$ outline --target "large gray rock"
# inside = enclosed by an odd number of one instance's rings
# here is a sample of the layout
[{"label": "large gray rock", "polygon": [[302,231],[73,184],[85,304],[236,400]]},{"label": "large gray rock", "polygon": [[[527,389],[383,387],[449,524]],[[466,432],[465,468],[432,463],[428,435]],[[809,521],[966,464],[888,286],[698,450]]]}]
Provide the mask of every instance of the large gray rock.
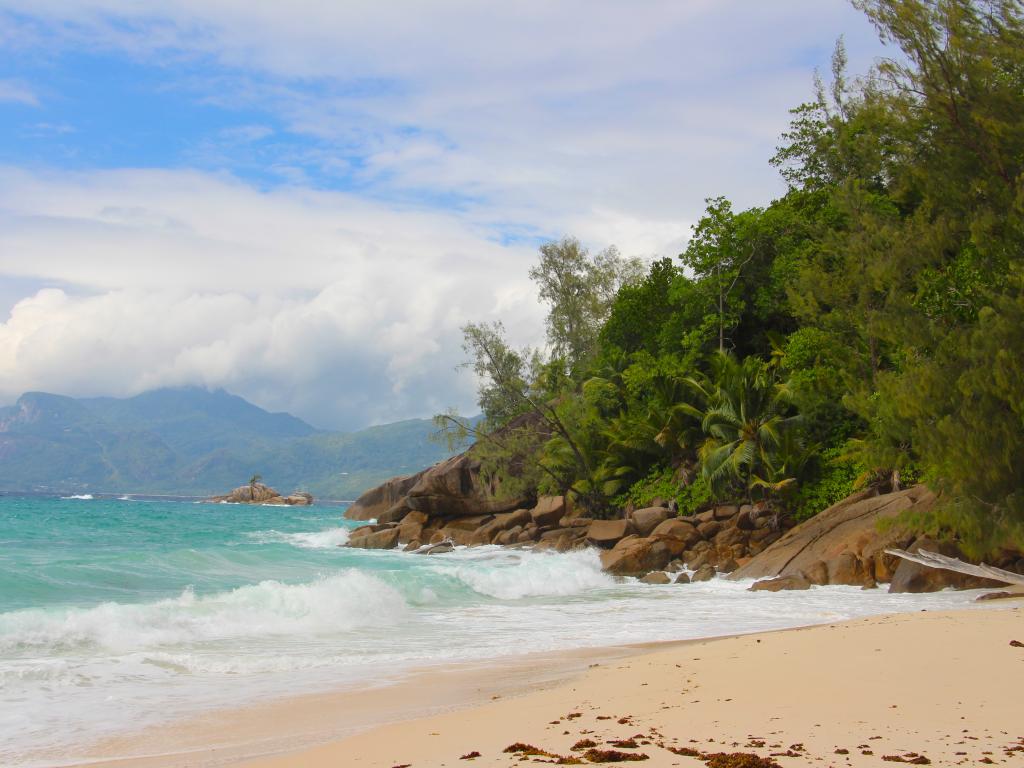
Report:
[{"label": "large gray rock", "polygon": [[348,547],[368,549],[391,549],[397,546],[399,539],[399,529],[397,526],[383,529],[376,532],[355,538],[351,538],[348,543]]},{"label": "large gray rock", "polygon": [[423,512],[432,517],[455,518],[491,514],[519,509],[525,505],[526,499],[520,497],[512,498],[503,497],[497,490],[486,487],[479,474],[479,464],[467,452],[437,464],[422,473],[408,491],[406,501],[410,509]]},{"label": "large gray rock", "polygon": [[700,523],[696,528],[704,539],[711,540],[722,530],[722,523],[714,520]]},{"label": "large gray rock", "polygon": [[623,576],[641,576],[652,571],[664,569],[673,557],[663,542],[650,538],[635,537],[615,548],[601,553],[602,568],[610,573]]},{"label": "large gray rock", "polygon": [[409,512],[400,523],[399,528],[399,535],[398,542],[401,544],[407,544],[413,541],[422,539],[425,525],[428,519],[425,514],[417,512]]},{"label": "large gray rock", "polygon": [[640,582],[647,584],[660,585],[671,584],[671,578],[663,571],[653,571],[640,578]]},{"label": "large gray rock", "polygon": [[538,499],[536,504],[530,513],[532,520],[538,527],[542,527],[558,525],[564,515],[566,507],[565,498],[561,496],[543,496]]},{"label": "large gray rock", "polygon": [[655,527],[650,535],[662,539],[667,543],[674,542],[682,546],[681,552],[685,551],[703,539],[693,524],[676,518],[666,520]]},{"label": "large gray rock", "polygon": [[381,515],[403,500],[406,495],[419,479],[423,472],[412,475],[392,478],[380,485],[365,492],[351,505],[346,509],[344,515],[347,519],[356,520],[378,519]]},{"label": "large gray rock", "polygon": [[820,568],[817,563],[824,563],[829,575],[829,583],[866,583],[869,575],[878,580],[884,574],[892,557],[884,555],[884,549],[891,547],[904,548],[914,538],[898,525],[891,524],[882,531],[878,524],[883,521],[891,521],[909,510],[924,512],[932,508],[935,501],[934,494],[924,486],[916,486],[896,493],[880,495],[867,491],[852,495],[785,533],[773,543],[730,575],[735,579],[760,579],[802,574],[813,571],[816,583],[820,581]]},{"label": "large gray rock", "polygon": [[637,532],[630,520],[619,519],[617,520],[596,520],[591,523],[587,531],[587,541],[596,546],[606,548],[611,547],[626,536]]},{"label": "large gray rock", "polygon": [[691,582],[696,583],[698,582],[709,581],[715,577],[716,571],[714,567],[709,564],[705,564],[696,569],[696,570],[691,577]]},{"label": "large gray rock", "polygon": [[806,590],[810,588],[811,584],[803,575],[798,573],[759,581],[750,587],[750,591],[769,591],[774,592],[786,590]]},{"label": "large gray rock", "polygon": [[650,535],[658,526],[669,518],[670,514],[669,510],[664,507],[649,507],[633,511],[629,516],[639,535],[645,537]]}]

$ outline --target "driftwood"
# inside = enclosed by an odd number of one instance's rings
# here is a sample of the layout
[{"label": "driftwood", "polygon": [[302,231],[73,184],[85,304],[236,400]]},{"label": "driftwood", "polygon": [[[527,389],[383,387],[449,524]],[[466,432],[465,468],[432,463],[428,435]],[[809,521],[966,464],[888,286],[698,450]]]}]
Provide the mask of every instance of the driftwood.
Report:
[{"label": "driftwood", "polygon": [[929,567],[943,569],[1002,582],[1007,584],[1024,585],[1024,576],[985,564],[975,565],[967,563],[955,558],[923,550],[913,553],[895,549],[885,549],[886,553]]}]

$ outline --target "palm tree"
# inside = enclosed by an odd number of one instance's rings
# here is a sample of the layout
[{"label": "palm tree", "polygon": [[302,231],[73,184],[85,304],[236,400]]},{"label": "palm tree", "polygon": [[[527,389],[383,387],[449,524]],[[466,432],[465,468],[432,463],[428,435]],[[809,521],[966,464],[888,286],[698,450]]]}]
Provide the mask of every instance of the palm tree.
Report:
[{"label": "palm tree", "polygon": [[703,476],[714,493],[720,495],[731,487],[741,486],[751,501],[753,489],[757,486],[771,495],[795,484],[795,479],[782,471],[787,468],[781,458],[790,451],[783,451],[784,434],[798,418],[786,415],[789,409],[784,388],[777,381],[770,367],[753,355],[739,362],[731,353],[719,353],[712,361],[713,392],[707,392],[709,405],[702,418],[702,428],[707,436],[700,450]]},{"label": "palm tree", "polygon": [[262,478],[261,474],[255,474],[249,479],[250,495],[251,501],[255,501],[255,488],[257,484],[261,482]]}]

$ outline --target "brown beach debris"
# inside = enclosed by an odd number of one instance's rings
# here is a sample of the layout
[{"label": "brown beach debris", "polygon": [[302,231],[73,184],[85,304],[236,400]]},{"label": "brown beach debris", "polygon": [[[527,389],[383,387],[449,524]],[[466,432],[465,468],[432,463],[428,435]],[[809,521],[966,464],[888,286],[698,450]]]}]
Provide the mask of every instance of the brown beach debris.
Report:
[{"label": "brown beach debris", "polygon": [[751,753],[736,752],[730,753],[720,752],[711,754],[704,753],[700,758],[707,764],[708,768],[781,768],[776,761]]},{"label": "brown beach debris", "polygon": [[649,756],[643,753],[637,753],[623,752],[615,750],[611,750],[589,749],[583,756],[592,763],[605,763],[632,762],[648,760]]},{"label": "brown beach debris", "polygon": [[503,749],[503,753],[516,754],[527,756],[537,756],[555,758],[560,756],[532,745],[520,742],[517,742]]},{"label": "brown beach debris", "polygon": [[930,759],[923,755],[916,753],[908,753],[905,755],[883,755],[882,761],[907,763],[917,765],[928,765],[931,763]]},{"label": "brown beach debris", "polygon": [[578,741],[571,747],[571,750],[576,751],[583,750],[599,746],[596,742],[589,738],[585,738]]},{"label": "brown beach debris", "polygon": [[614,740],[607,742],[612,746],[619,748],[635,749],[639,746],[634,737],[626,739]]},{"label": "brown beach debris", "polygon": [[701,758],[702,753],[695,749],[687,747],[675,747],[665,746],[664,748],[676,755]]}]

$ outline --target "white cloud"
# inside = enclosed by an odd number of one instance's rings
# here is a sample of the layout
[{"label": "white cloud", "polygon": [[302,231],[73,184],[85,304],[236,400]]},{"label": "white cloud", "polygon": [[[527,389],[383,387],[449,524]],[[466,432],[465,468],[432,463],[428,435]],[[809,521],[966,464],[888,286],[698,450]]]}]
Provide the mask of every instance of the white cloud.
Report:
[{"label": "white cloud", "polygon": [[341,194],[291,190],[261,192],[232,180],[190,172],[119,171],[100,174],[52,174],[42,177],[18,171],[0,173],[0,273],[64,281],[80,287],[78,291],[43,289],[17,303],[0,329],[0,396],[8,400],[29,388],[80,394],[130,394],[157,386],[194,382],[227,387],[271,407],[293,410],[317,422],[349,426],[428,413],[452,405],[472,408],[471,384],[453,373],[461,357],[459,326],[472,319],[492,318],[496,305],[511,321],[518,344],[539,337],[542,313],[525,275],[533,249],[500,246],[473,231],[458,216],[410,209],[396,210]]},{"label": "white cloud", "polygon": [[[503,4],[445,0],[430,3],[310,0],[282,3],[271,0],[0,0],[0,5],[52,23],[64,44],[88,44],[162,61],[169,53],[217,62],[215,77],[196,77],[189,85],[197,96],[221,105],[273,109],[289,130],[321,139],[340,153],[355,153],[363,159],[361,180],[382,193],[412,189],[472,195],[504,211],[515,210],[555,235],[564,212],[576,219],[593,209],[656,223],[695,219],[705,195],[726,194],[743,206],[760,202],[783,189],[766,162],[788,120],[786,109],[809,97],[811,64],[826,64],[834,38],[845,31],[853,70],[862,70],[880,49],[869,23],[844,0],[784,0],[770,4],[736,0],[652,0],[640,4],[603,0],[533,1]],[[281,173],[303,180],[287,163]]]},{"label": "white cloud", "polygon": [[0,79],[0,103],[4,102],[21,104],[31,106],[39,106],[39,100],[37,96],[29,86],[16,80],[6,79]]}]

